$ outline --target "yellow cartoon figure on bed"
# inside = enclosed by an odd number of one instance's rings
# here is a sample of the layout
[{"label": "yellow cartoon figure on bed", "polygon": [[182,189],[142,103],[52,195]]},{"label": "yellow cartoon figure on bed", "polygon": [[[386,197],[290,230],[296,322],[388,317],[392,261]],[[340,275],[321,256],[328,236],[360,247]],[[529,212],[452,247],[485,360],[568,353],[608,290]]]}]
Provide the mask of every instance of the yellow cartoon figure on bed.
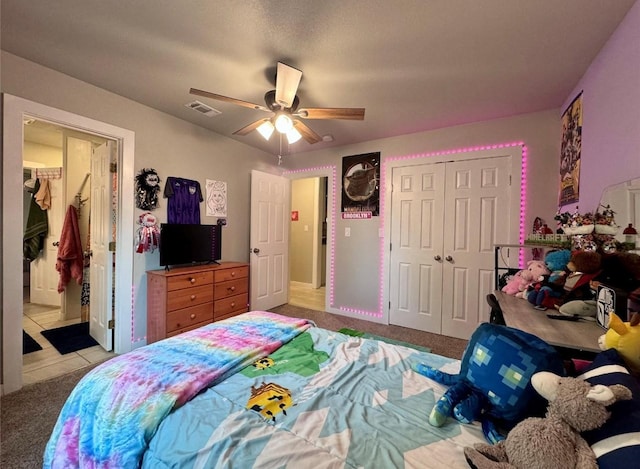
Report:
[{"label": "yellow cartoon figure on bed", "polygon": [[614,313],[610,313],[609,328],[607,332],[598,339],[599,349],[606,350],[615,348],[633,373],[640,374],[640,313],[633,313],[629,322],[624,322]]},{"label": "yellow cartoon figure on bed", "polygon": [[252,386],[251,391],[251,396],[247,404],[247,408],[255,411],[261,414],[264,418],[276,422],[276,414],[281,412],[286,416],[286,409],[290,407],[293,403],[290,391],[287,389],[274,383],[263,383],[260,387],[256,388]]},{"label": "yellow cartoon figure on bed", "polygon": [[274,366],[275,363],[273,359],[269,357],[265,357],[258,360],[252,364],[253,367],[258,370],[263,370],[270,367]]}]

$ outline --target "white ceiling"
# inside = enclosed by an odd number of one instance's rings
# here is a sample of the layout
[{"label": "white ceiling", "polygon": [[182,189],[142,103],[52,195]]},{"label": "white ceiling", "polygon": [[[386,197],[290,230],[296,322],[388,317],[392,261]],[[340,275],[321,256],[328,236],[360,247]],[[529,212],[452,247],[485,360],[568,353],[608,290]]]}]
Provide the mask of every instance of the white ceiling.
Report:
[{"label": "white ceiling", "polygon": [[[189,95],[192,87],[263,105],[264,92],[274,88],[275,62],[282,61],[304,71],[298,94],[302,107],[366,107],[365,121],[305,120],[306,124],[321,135],[332,134],[335,140],[311,145],[302,140],[282,152],[295,153],[560,107],[635,0],[315,0],[2,0],[0,13],[2,49],[273,154],[279,153],[277,138],[267,144],[256,131],[246,136],[233,136],[232,132],[265,115],[260,111]],[[211,119],[183,106],[196,98],[223,113]]]}]

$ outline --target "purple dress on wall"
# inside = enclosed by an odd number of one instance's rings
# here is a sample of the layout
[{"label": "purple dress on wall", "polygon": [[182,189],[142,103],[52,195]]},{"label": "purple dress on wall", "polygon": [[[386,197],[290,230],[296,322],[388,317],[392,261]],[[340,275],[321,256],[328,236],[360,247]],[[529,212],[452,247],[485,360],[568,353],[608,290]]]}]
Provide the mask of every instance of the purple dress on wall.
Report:
[{"label": "purple dress on wall", "polygon": [[164,197],[168,199],[168,205],[167,209],[168,223],[175,224],[200,224],[200,203],[204,201],[199,182],[187,179],[172,177],[168,177],[164,190]]}]

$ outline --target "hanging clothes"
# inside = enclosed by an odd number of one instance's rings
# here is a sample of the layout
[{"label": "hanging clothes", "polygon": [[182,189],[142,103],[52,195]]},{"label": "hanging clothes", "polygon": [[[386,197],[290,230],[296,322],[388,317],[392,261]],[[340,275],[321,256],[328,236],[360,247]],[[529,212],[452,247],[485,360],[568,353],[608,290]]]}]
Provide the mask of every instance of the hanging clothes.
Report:
[{"label": "hanging clothes", "polygon": [[84,258],[78,222],[77,208],[70,204],[66,213],[62,228],[57,257],[56,268],[60,275],[58,286],[58,292],[60,293],[65,290],[66,286],[72,278],[80,285],[82,284],[84,263]]},{"label": "hanging clothes", "polygon": [[81,294],[81,307],[80,311],[81,317],[81,322],[85,322],[89,320],[90,312],[90,271],[91,253],[90,234],[91,230],[90,215],[89,217],[87,232],[87,238],[84,252],[83,253],[83,274]]},{"label": "hanging clothes", "polygon": [[34,199],[35,197],[36,202],[42,210],[48,210],[51,206],[51,196],[49,186],[49,180],[44,178],[41,182],[39,190],[35,194]]},{"label": "hanging clothes", "polygon": [[199,182],[187,179],[172,177],[168,177],[165,186],[164,193],[164,197],[168,199],[167,216],[168,214],[168,223],[179,224],[200,224],[200,203],[204,201]]},{"label": "hanging clothes", "polygon": [[32,193],[29,206],[27,222],[23,238],[23,257],[30,261],[37,259],[44,247],[45,239],[48,233],[48,219],[47,212],[40,207],[36,201],[34,194],[38,192],[40,188],[40,184],[39,180],[35,180],[33,187],[27,186],[28,191]]}]

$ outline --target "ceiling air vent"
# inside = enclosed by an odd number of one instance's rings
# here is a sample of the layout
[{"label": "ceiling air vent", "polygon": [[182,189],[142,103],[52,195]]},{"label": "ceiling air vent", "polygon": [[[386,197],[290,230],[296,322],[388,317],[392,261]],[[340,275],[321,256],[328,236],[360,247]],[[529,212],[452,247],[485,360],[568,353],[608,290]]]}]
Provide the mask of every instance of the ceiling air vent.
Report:
[{"label": "ceiling air vent", "polygon": [[192,102],[185,104],[185,106],[201,113],[209,117],[217,116],[222,112],[213,108],[197,100]]}]

